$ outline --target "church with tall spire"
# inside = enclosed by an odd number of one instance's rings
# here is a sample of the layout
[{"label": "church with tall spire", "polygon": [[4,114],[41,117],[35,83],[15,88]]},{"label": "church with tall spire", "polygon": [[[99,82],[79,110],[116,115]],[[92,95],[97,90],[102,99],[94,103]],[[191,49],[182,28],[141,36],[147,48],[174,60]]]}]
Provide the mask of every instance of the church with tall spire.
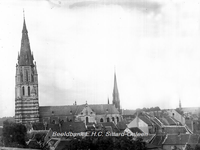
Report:
[{"label": "church with tall spire", "polygon": [[21,47],[20,52],[18,55],[18,61],[16,65],[15,87],[15,121],[18,123],[22,123],[24,124],[30,122],[38,122],[39,120],[39,110],[38,89],[38,77],[36,63],[34,60],[33,54],[31,51],[29,39],[28,35],[28,31],[26,25],[25,17],[24,15],[21,43]]},{"label": "church with tall spire", "polygon": [[111,122],[116,124],[122,120],[122,116],[120,112],[120,105],[119,94],[117,85],[116,72],[114,75],[113,103],[114,104],[109,104],[109,98],[107,104],[87,104],[77,105],[76,101],[73,105],[51,106],[39,106],[39,99],[38,94],[39,96],[38,83],[38,76],[36,63],[34,59],[29,40],[28,32],[24,15],[23,23],[20,54],[19,52],[18,57],[18,61],[16,65],[15,86],[15,119],[16,123],[22,123],[24,124],[38,122],[42,122],[46,124],[58,124],[61,122],[84,122],[85,124],[90,123],[104,123]]}]

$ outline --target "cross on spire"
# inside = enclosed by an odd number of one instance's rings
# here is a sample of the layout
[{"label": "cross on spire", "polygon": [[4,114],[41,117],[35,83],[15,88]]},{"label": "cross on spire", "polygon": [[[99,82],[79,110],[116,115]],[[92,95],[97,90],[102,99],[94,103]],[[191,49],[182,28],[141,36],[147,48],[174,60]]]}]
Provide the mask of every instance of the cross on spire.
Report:
[{"label": "cross on spire", "polygon": [[25,20],[25,12],[23,8],[23,17]]}]

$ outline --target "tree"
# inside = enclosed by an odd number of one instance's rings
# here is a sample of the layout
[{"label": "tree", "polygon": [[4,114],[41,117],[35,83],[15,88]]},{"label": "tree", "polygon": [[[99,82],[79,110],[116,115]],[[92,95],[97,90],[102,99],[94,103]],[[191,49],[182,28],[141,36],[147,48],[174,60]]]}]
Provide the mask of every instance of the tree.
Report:
[{"label": "tree", "polygon": [[133,140],[133,138],[132,137],[124,136],[100,136],[98,137],[92,136],[88,137],[86,137],[82,139],[71,139],[70,143],[69,144],[70,150],[82,149],[83,150],[127,150],[131,149],[138,150],[146,150],[145,143],[141,140],[143,139],[139,139]]},{"label": "tree", "polygon": [[25,140],[27,131],[25,126],[24,125],[11,122],[10,122],[7,120],[3,122],[3,141],[5,146],[14,147],[25,147],[26,145],[26,144]]},{"label": "tree", "polygon": [[200,150],[200,145],[197,144],[195,147],[195,150]]}]

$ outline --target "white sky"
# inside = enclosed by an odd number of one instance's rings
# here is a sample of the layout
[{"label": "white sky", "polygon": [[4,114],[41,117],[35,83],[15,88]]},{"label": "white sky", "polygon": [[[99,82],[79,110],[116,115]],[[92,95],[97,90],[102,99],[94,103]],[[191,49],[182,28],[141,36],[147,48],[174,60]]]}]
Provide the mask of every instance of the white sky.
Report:
[{"label": "white sky", "polygon": [[200,107],[200,4],[199,0],[192,0],[188,1],[182,0],[96,0],[89,1],[79,0],[42,1],[35,0],[5,0],[0,2],[0,66],[1,70],[0,83],[0,117],[5,116],[14,116],[15,96],[15,66],[17,62],[17,56],[20,49],[22,25],[23,25],[23,7],[25,10],[26,22],[31,46],[37,66],[39,81],[39,100],[40,106],[51,105],[70,105],[77,101],[77,104],[83,104],[87,101],[90,104],[100,104],[107,103],[108,96],[112,102],[112,95],[114,75],[114,68],[116,68],[118,86],[122,108],[127,109],[133,109],[147,107],[174,108],[178,107],[179,98],[181,99],[183,107],[193,106]]}]

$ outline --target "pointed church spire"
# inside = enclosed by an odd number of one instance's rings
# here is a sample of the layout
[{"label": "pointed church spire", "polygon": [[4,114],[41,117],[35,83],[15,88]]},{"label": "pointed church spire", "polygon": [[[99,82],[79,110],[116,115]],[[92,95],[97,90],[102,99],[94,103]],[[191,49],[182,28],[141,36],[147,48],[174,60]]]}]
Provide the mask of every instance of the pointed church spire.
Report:
[{"label": "pointed church spire", "polygon": [[118,89],[117,84],[116,73],[114,73],[114,86],[113,93],[114,93],[118,94]]},{"label": "pointed church spire", "polygon": [[180,111],[182,108],[181,104],[181,100],[179,98],[179,107]]},{"label": "pointed church spire", "polygon": [[27,35],[28,32],[26,26],[25,17],[25,13],[23,8],[23,18],[24,20],[22,33],[26,33]]},{"label": "pointed church spire", "polygon": [[113,103],[118,110],[120,111],[120,102],[118,89],[117,84],[116,73],[114,73],[114,82],[113,95]]},{"label": "pointed church spire", "polygon": [[[20,66],[28,66],[32,65],[30,66],[34,65],[33,62],[33,57],[31,53],[30,45],[29,40],[27,28],[26,29],[25,15],[23,14],[24,15],[23,18],[24,16],[23,20],[24,18],[22,33],[21,46],[19,60],[18,62]],[[24,14],[24,11],[23,12]]]}]

